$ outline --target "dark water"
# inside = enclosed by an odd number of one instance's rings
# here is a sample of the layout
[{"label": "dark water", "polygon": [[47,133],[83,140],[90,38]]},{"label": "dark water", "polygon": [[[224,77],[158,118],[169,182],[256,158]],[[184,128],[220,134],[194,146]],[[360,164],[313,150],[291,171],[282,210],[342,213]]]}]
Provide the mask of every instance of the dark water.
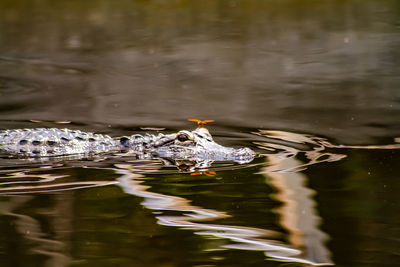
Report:
[{"label": "dark water", "polygon": [[45,0],[17,1],[0,1],[0,128],[65,127],[119,136],[147,132],[149,127],[163,128],[165,133],[194,127],[187,118],[212,119],[217,121],[208,127],[217,142],[227,146],[249,146],[261,155],[249,163],[216,162],[207,170],[198,170],[193,175],[156,160],[141,161],[113,155],[103,155],[93,159],[42,161],[0,158],[0,266],[303,266],[312,265],[363,266],[398,266],[400,259],[400,167],[398,163],[400,159],[400,2],[394,0],[280,1],[49,1]]}]

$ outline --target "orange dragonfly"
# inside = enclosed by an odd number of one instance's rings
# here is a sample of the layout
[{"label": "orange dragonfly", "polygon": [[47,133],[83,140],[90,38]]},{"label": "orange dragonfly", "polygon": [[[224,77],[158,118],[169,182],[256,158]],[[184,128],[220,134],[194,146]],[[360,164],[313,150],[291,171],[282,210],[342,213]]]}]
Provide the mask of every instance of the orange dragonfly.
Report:
[{"label": "orange dragonfly", "polygon": [[192,119],[188,119],[188,121],[196,122],[198,126],[198,128],[200,128],[207,124],[207,123],[214,122],[214,120],[204,120]]}]

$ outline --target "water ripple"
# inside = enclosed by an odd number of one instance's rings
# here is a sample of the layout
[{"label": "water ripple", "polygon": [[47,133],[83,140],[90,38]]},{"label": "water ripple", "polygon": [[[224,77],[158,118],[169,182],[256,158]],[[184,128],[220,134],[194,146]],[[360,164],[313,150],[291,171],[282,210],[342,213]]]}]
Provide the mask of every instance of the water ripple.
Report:
[{"label": "water ripple", "polygon": [[[338,161],[348,156],[348,149],[400,149],[400,144],[395,144],[380,146],[355,146],[335,145],[325,138],[310,135],[278,131],[259,130],[252,132],[251,144],[256,148],[259,155],[254,161],[243,165],[223,162],[218,162],[196,173],[178,167],[181,162],[165,162],[161,160],[138,160],[128,155],[120,154],[110,155],[95,159],[56,159],[52,161],[41,162],[15,159],[0,158],[0,195],[13,195],[45,193],[113,185],[117,185],[127,194],[143,198],[142,204],[145,208],[153,211],[158,224],[161,225],[194,231],[197,235],[228,240],[217,249],[232,249],[261,251],[270,259],[278,261],[292,262],[315,265],[333,265],[330,252],[326,245],[329,236],[320,229],[321,219],[317,211],[314,198],[315,192],[307,186],[307,176],[301,171],[313,165]],[[222,223],[233,216],[228,210],[219,210],[191,204],[191,200],[172,194],[159,193],[147,183],[148,179],[167,177],[169,187],[179,188],[204,181],[202,185],[215,186],[220,184],[218,174],[225,172],[231,174],[250,171],[248,170],[258,170],[254,175],[261,175],[265,180],[265,185],[275,189],[268,197],[281,204],[274,211],[278,217],[278,222],[283,231],[259,227]],[[86,175],[84,179],[74,176],[76,170],[87,171],[94,170],[105,173],[101,177]],[[197,174],[200,176],[192,176],[187,174]],[[232,181],[224,185],[232,185]],[[287,233],[282,239],[283,232]]]}]

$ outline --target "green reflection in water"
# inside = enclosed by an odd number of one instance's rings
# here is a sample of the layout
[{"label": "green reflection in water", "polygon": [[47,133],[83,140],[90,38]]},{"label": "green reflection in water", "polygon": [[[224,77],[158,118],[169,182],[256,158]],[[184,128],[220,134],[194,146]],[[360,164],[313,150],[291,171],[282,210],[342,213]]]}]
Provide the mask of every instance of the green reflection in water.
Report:
[{"label": "green reflection in water", "polygon": [[[394,253],[397,217],[392,214],[397,202],[397,183],[393,173],[398,173],[396,165],[398,144],[383,146],[345,146],[331,144],[324,138],[279,131],[260,131],[254,133],[259,147],[265,155],[246,165],[217,164],[202,175],[174,171],[153,161],[119,162],[114,159],[98,162],[70,160],[42,166],[38,163],[26,164],[12,168],[4,164],[1,170],[1,190],[2,238],[0,244],[2,261],[11,264],[30,262],[60,266],[79,265],[106,266],[110,264],[157,265],[164,263],[175,265],[226,264],[232,266],[240,266],[246,263],[260,264],[269,258],[268,265],[277,266],[282,261],[319,265],[336,263],[357,265],[397,261]],[[380,249],[375,251],[373,261],[365,252],[379,244]],[[5,164],[11,159],[3,159]],[[56,185],[65,185],[57,189]],[[370,165],[375,160],[378,164]],[[10,195],[13,190],[17,195]]]}]

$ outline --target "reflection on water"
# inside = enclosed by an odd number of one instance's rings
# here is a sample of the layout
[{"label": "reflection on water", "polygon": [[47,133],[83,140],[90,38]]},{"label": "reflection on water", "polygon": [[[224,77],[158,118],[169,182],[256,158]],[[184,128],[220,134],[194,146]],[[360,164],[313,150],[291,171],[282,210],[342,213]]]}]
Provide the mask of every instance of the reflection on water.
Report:
[{"label": "reflection on water", "polygon": [[70,123],[71,128],[121,136],[143,131],[175,131],[186,127],[185,119],[192,117],[217,120],[212,126],[217,142],[229,146],[250,146],[261,155],[252,162],[241,165],[220,162],[195,170],[193,163],[147,160],[139,161],[127,155],[110,155],[93,159],[57,159],[50,162],[24,161],[0,157],[0,264],[6,266],[72,266],[275,266],[321,264],[334,264],[340,266],[393,266],[399,263],[399,164],[399,135],[400,100],[399,57],[400,2],[367,0],[325,1],[281,0],[128,1],[0,0],[0,128],[55,127],[54,121]]},{"label": "reflection on water", "polygon": [[[313,259],[306,259],[301,257],[302,251],[268,238],[276,236],[276,234],[267,229],[244,227],[230,225],[202,223],[205,222],[225,218],[228,214],[191,205],[187,199],[150,192],[147,191],[148,187],[141,185],[142,181],[138,180],[137,175],[128,173],[118,179],[125,192],[145,198],[142,204],[147,208],[160,211],[178,211],[180,215],[171,216],[165,215],[158,215],[157,220],[160,225],[178,227],[184,229],[192,229],[199,235],[212,236],[218,238],[228,239],[235,242],[234,244],[224,244],[223,248],[232,248],[248,250],[264,251],[266,256],[277,260],[308,263],[315,265],[331,264],[327,258],[321,260],[318,253],[314,253],[313,257],[317,257],[318,262]],[[320,247],[325,245],[321,242],[319,242]],[[311,226],[316,228],[316,225]]]},{"label": "reflection on water", "polygon": [[[27,214],[18,212],[18,209],[25,205],[29,205],[29,202],[36,198],[33,196],[25,196],[11,197],[6,201],[2,200],[1,202],[1,213],[4,218],[10,218],[12,222],[14,230],[17,234],[23,238],[23,242],[22,246],[27,246],[28,248],[26,252],[28,254],[45,256],[47,258],[46,263],[49,266],[69,266],[71,263],[71,258],[68,254],[68,241],[71,227],[70,220],[63,218],[62,213],[67,216],[70,209],[68,201],[63,201],[60,199],[54,203],[55,209],[49,210],[45,210],[50,213],[49,216],[49,222],[56,232],[58,238],[54,239],[48,236],[48,232],[42,230],[43,226],[40,220],[38,220]],[[1,262],[7,266],[18,264],[16,261],[14,264],[9,260],[14,257],[9,257]],[[14,243],[15,236],[4,233],[7,239],[6,242]],[[11,246],[9,253],[16,253]],[[25,264],[23,260],[18,262]]]},{"label": "reflection on water", "polygon": [[[235,242],[234,244],[224,244],[223,248],[232,248],[250,250],[263,251],[267,257],[278,260],[312,264],[315,265],[330,265],[331,263],[326,251],[321,255],[320,251],[312,251],[307,258],[303,258],[304,254],[303,249],[308,247],[298,243],[292,242],[288,245],[286,245],[268,237],[272,238],[278,234],[270,230],[266,229],[217,224],[206,224],[201,222],[207,221],[211,221],[224,218],[229,215],[213,210],[209,210],[191,205],[187,199],[171,196],[148,192],[149,187],[141,185],[140,176],[128,172],[128,173],[118,179],[125,192],[145,198],[142,204],[147,208],[160,211],[177,211],[181,214],[177,216],[157,215],[158,224],[177,227],[184,229],[192,229],[199,235],[211,236],[219,238],[228,239]],[[324,240],[310,240],[310,245],[325,250]],[[293,211],[290,210],[279,213],[284,221],[288,221],[282,217],[291,216]],[[305,200],[307,204],[313,202],[310,198],[310,194],[306,194],[301,200]],[[318,225],[312,224],[307,226],[318,232]],[[307,229],[298,229],[298,233],[308,235]],[[293,237],[296,233],[290,233],[289,238],[291,242]],[[310,208],[308,216],[312,215],[315,212]],[[294,192],[301,193],[304,186]],[[277,199],[286,204],[287,199]],[[301,201],[299,201],[295,204],[303,206]],[[282,225],[287,226],[281,221]],[[303,216],[305,214],[302,208]],[[267,178],[270,175],[266,174]],[[283,187],[282,191],[286,190]],[[292,223],[296,220],[291,220]]]},{"label": "reflection on water", "polygon": [[71,175],[65,174],[57,175],[59,174],[47,173],[49,170],[53,169],[64,170],[67,174],[68,172],[67,168],[56,164],[54,167],[50,166],[45,166],[31,169],[24,167],[16,169],[7,169],[0,172],[0,194],[16,194],[59,191],[94,187],[99,186],[103,186],[115,184],[117,182],[111,181],[68,181]]},{"label": "reflection on water", "polygon": [[[159,161],[128,160],[124,159],[119,162],[114,158],[97,161],[68,161],[45,165],[34,163],[12,168],[6,166],[7,160],[2,163],[0,182],[1,212],[3,219],[12,222],[11,227],[13,234],[9,235],[12,241],[19,237],[26,247],[20,252],[46,256],[46,263],[67,266],[74,262],[92,260],[83,255],[74,253],[72,247],[77,246],[84,241],[79,238],[80,227],[71,229],[71,220],[83,220],[85,216],[103,216],[96,213],[80,214],[73,203],[78,200],[83,209],[90,204],[90,191],[96,192],[97,188],[105,187],[106,191],[115,191],[104,199],[91,198],[95,206],[105,206],[105,199],[122,198],[124,194],[111,189],[108,185],[117,185],[126,194],[142,198],[141,205],[151,212],[158,225],[191,230],[209,240],[218,239],[222,242],[210,243],[204,251],[211,253],[228,251],[233,249],[244,251],[262,251],[269,260],[294,262],[315,265],[333,265],[332,254],[327,245],[330,239],[328,234],[321,229],[322,220],[316,207],[315,191],[308,186],[309,178],[304,171],[324,163],[331,164],[342,160],[349,156],[349,151],[357,148],[334,145],[324,138],[281,131],[256,131],[254,137],[254,142],[263,156],[245,166],[221,164],[217,163],[209,169],[214,175],[195,176],[170,170]],[[259,222],[267,220],[265,224],[256,223],[249,217],[240,219],[240,214],[234,209],[229,208],[229,203],[247,201],[257,195],[263,196],[254,199],[255,204],[241,207],[245,213],[252,212]],[[260,175],[264,178],[250,192],[249,196],[243,195]],[[132,231],[134,226],[126,220],[120,231]],[[127,213],[116,203],[108,206],[118,212]],[[197,191],[196,187],[209,187],[214,187],[213,191]],[[397,144],[373,148],[398,149]],[[112,211],[108,216],[125,221],[121,215],[115,216]],[[167,238],[176,239],[168,233],[160,233]],[[207,201],[217,197],[219,204]],[[231,177],[231,173],[239,176],[239,181]],[[89,199],[80,199],[79,195],[88,195]],[[67,220],[63,214],[68,211],[70,216]],[[218,199],[218,192],[227,195]],[[199,204],[192,204],[193,198],[198,200]],[[132,206],[128,209],[137,210],[139,206]],[[262,210],[269,207],[268,215]],[[77,195],[74,191],[87,193]],[[242,170],[248,173],[241,177]],[[104,230],[110,234],[115,230]],[[204,200],[197,199],[204,194]],[[7,263],[14,257],[7,257]],[[252,210],[252,206],[262,205]],[[47,198],[50,202],[42,202]],[[133,236],[131,243],[137,238]]]}]

